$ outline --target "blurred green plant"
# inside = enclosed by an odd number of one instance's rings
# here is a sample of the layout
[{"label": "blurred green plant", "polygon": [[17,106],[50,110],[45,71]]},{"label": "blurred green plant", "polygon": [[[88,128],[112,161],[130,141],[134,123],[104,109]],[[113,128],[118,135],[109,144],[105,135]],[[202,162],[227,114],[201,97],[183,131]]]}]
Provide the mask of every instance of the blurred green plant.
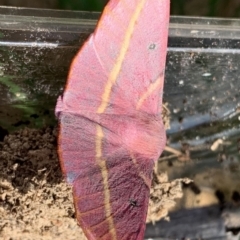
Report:
[{"label": "blurred green plant", "polygon": [[240,17],[240,1],[238,0],[171,0],[171,14],[174,15],[198,16],[220,17]]},{"label": "blurred green plant", "polygon": [[[171,0],[171,15],[184,15],[199,16],[222,17],[240,17],[240,0]],[[63,9],[75,10],[92,11],[102,11],[104,7],[108,0],[58,0],[59,7]]]},{"label": "blurred green plant", "polygon": [[93,11],[102,11],[104,7],[107,2],[107,0],[58,0],[60,8],[64,9],[75,10]]}]

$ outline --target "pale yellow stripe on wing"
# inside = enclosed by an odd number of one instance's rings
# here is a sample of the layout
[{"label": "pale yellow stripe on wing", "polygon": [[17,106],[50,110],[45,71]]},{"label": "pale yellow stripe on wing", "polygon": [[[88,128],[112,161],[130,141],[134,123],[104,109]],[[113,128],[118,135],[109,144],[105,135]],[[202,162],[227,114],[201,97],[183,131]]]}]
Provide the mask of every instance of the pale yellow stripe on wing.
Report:
[{"label": "pale yellow stripe on wing", "polygon": [[136,108],[137,110],[140,109],[140,108],[145,100],[150,96],[151,96],[151,95],[157,88],[161,86],[164,76],[165,75],[161,75],[154,83],[151,83],[147,90],[140,98],[137,104]]},{"label": "pale yellow stripe on wing", "polygon": [[128,26],[126,30],[125,36],[122,43],[119,54],[113,67],[111,71],[103,93],[102,96],[102,100],[100,105],[98,108],[97,113],[103,113],[105,110],[109,101],[112,88],[116,81],[122,66],[126,53],[127,52],[135,25],[144,6],[146,0],[141,0],[136,7],[134,12],[131,18]]},{"label": "pale yellow stripe on wing", "polygon": [[112,210],[111,212],[110,195],[108,180],[108,170],[107,168],[105,159],[102,158],[102,142],[104,135],[102,127],[99,125],[97,125],[96,134],[96,160],[100,168],[103,180],[104,194],[104,199],[105,213],[107,220],[108,218],[109,230],[110,234],[111,232],[112,238],[113,240],[117,240],[116,230],[114,224],[113,219],[111,216]]}]

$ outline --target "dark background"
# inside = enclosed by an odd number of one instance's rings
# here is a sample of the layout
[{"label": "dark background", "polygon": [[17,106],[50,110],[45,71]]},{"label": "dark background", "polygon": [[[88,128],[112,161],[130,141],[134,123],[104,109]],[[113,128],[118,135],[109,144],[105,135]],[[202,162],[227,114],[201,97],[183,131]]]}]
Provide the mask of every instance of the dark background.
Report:
[{"label": "dark background", "polygon": [[[185,15],[200,16],[223,17],[240,17],[240,0],[171,0],[171,15]],[[108,0],[0,0],[0,5],[11,6],[23,7],[44,8],[65,9],[72,10],[76,10],[101,11]]]}]

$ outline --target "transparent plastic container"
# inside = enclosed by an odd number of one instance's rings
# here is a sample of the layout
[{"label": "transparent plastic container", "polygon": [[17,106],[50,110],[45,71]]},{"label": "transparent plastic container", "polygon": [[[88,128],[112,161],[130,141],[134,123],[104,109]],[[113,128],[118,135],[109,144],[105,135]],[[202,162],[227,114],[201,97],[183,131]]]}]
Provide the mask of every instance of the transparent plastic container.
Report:
[{"label": "transparent plastic container", "polygon": [[[191,161],[179,163],[177,157],[170,160],[164,160],[158,165],[163,171],[168,171],[170,179],[178,177],[187,177],[191,178],[200,172],[208,171],[210,169],[230,169],[230,165],[234,163],[236,167],[233,173],[237,182],[240,180],[239,167],[240,79],[240,19],[217,19],[190,17],[171,17],[164,94],[164,102],[168,102],[168,107],[171,113],[170,122],[170,128],[167,132],[168,136],[168,145],[175,149],[180,150],[184,142],[188,144],[191,157]],[[39,127],[48,124],[55,124],[54,109],[57,97],[62,93],[65,83],[70,63],[79,48],[94,29],[100,13],[42,10],[5,7],[0,7],[0,127],[10,130],[26,126]],[[219,215],[219,222],[215,222],[217,230],[209,235],[204,235],[203,229],[185,236],[203,236],[208,236],[208,239],[213,239],[216,232],[222,233],[222,235],[217,235],[215,239],[225,239],[224,225]],[[157,225],[150,231],[151,227],[147,227],[146,236],[156,239],[170,239],[162,237],[159,231],[164,224]],[[220,148],[213,150],[213,145],[219,141]],[[224,153],[224,165],[221,158]]]}]

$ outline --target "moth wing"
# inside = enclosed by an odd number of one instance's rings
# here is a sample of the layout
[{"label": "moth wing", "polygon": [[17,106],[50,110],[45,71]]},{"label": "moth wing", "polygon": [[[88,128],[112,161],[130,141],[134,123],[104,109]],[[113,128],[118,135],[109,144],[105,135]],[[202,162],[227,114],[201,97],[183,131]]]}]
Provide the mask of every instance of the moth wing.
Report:
[{"label": "moth wing", "polygon": [[[161,108],[161,96],[162,92],[167,39],[167,30],[169,15],[169,1],[141,0],[111,0],[104,11],[95,31],[81,49],[72,63],[63,97],[59,98],[56,108],[56,113],[60,120],[59,149],[59,155],[62,169],[67,181],[73,185],[74,200],[78,221],[89,239],[120,240],[143,239],[153,165],[164,143],[164,131],[161,119],[158,114]],[[158,115],[154,121],[150,124],[152,116]],[[158,21],[153,21],[153,16],[157,17]]]},{"label": "moth wing", "polygon": [[117,114],[125,113],[128,111],[140,110],[151,114],[155,114],[161,112],[167,42],[169,15],[169,0],[133,0],[129,1],[123,0],[111,0],[105,8],[95,31],[89,38],[78,53],[72,62],[65,91],[62,100],[58,102],[56,109],[57,114],[62,111],[84,114],[85,111],[96,112],[105,112]]},{"label": "moth wing", "polygon": [[[111,123],[104,116],[103,124],[109,126],[101,128],[105,139],[101,138],[102,144],[102,154],[100,158],[96,155],[96,143],[99,139],[96,123],[88,119],[70,114],[65,114],[62,118],[61,133],[59,140],[60,147],[59,154],[62,164],[63,171],[67,178],[67,181],[73,185],[73,190],[74,202],[78,221],[88,239],[103,239],[110,240],[115,239],[128,240],[143,239],[145,228],[145,223],[148,205],[152,171],[154,163],[153,159],[146,158],[141,153],[137,152],[123,141],[122,137],[111,131]],[[127,126],[127,119],[118,121],[117,116],[115,120],[121,127]],[[75,128],[71,126],[75,126],[77,121],[79,127]]]}]

